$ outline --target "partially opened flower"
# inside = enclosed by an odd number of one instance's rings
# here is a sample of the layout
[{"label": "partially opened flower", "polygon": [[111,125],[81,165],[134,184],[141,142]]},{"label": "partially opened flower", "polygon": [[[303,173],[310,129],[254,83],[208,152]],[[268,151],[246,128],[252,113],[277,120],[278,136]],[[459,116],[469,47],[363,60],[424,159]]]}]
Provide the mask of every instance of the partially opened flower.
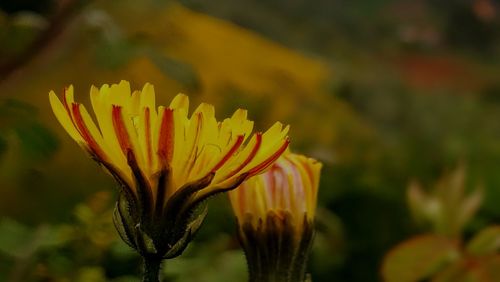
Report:
[{"label": "partially opened flower", "polygon": [[249,269],[250,282],[303,282],[305,278],[305,266],[314,231],[314,221],[321,164],[315,160],[301,155],[286,153],[265,172],[246,181],[238,188],[229,193],[230,200],[237,219],[239,240],[245,252]]},{"label": "partially opened flower", "polygon": [[129,82],[122,81],[118,84],[90,88],[90,97],[97,124],[82,104],[74,102],[72,85],[65,90],[61,102],[53,91],[49,95],[52,108],[57,118],[69,135],[114,177],[120,186],[120,198],[117,202],[114,217],[115,224],[123,240],[138,251],[148,261],[159,267],[161,259],[175,257],[183,251],[200,225],[205,215],[205,206],[201,204],[209,196],[235,188],[249,177],[259,174],[271,165],[286,149],[289,143],[287,135],[288,129],[277,123],[264,133],[252,134],[253,122],[248,120],[246,110],[239,109],[229,118],[220,121],[216,120],[213,106],[206,104],[199,105],[192,115],[188,117],[189,98],[182,94],[176,96],[168,107],[156,107],[153,85],[146,84],[141,91],[131,92]]}]

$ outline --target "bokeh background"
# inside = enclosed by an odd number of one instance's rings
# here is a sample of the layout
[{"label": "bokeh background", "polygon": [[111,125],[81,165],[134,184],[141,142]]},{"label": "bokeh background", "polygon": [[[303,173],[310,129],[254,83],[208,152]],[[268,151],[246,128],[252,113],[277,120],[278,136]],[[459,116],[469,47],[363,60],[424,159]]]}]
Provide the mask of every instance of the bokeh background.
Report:
[{"label": "bokeh background", "polygon": [[[308,268],[314,281],[382,281],[381,268],[384,257],[395,245],[426,230],[412,219],[406,199],[408,185],[414,178],[427,188],[444,174],[460,166],[466,171],[466,187],[482,186],[483,196],[479,211],[462,231],[465,238],[482,228],[500,222],[500,3],[494,0],[456,0],[452,1],[402,0],[349,1],[339,0],[218,0],[146,1],[60,0],[1,0],[0,5],[0,281],[139,281],[140,259],[120,241],[111,222],[111,214],[116,194],[114,183],[65,133],[53,115],[48,102],[48,91],[60,93],[69,83],[75,86],[77,99],[89,105],[88,92],[90,86],[129,80],[135,90],[148,81],[155,86],[158,104],[165,104],[178,92],[188,93],[194,104],[204,101],[215,105],[218,119],[230,114],[238,107],[247,108],[258,129],[265,129],[277,120],[291,125],[292,148],[324,162],[319,197],[316,237]],[[245,260],[236,240],[234,221],[225,195],[212,199],[207,220],[193,243],[182,256],[167,263],[163,271],[170,281],[246,281]]]}]

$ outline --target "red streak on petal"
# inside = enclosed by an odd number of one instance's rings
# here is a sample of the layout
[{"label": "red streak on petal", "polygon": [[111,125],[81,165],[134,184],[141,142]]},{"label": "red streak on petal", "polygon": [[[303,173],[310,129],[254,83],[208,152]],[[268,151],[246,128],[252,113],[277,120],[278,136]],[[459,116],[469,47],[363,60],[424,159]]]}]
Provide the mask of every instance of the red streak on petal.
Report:
[{"label": "red streak on petal", "polygon": [[151,134],[150,115],[150,110],[147,106],[144,110],[145,112],[145,127],[146,141],[145,139],[146,144],[146,148],[147,152],[146,151],[148,164],[149,165],[151,166],[152,162],[152,149],[151,144],[152,146],[151,139]]},{"label": "red streak on petal", "polygon": [[104,159],[104,154],[102,150],[97,143],[89,131],[84,121],[83,120],[80,110],[80,105],[76,103],[73,103],[72,106],[73,115],[74,119],[74,123],[83,139],[84,139],[92,152],[102,159]]},{"label": "red streak on petal", "polygon": [[263,133],[259,132],[255,134],[256,139],[256,143],[253,148],[251,152],[245,161],[227,176],[226,179],[231,177],[233,176],[246,166],[255,156],[257,153],[261,145],[262,141],[262,134]]},{"label": "red streak on petal", "polygon": [[280,177],[281,169],[276,165],[275,165],[271,167],[269,172],[264,174],[267,176],[269,186],[267,187],[270,194],[269,193],[270,199],[270,204],[272,208],[278,208],[279,206],[277,199],[279,199],[277,193],[277,178]]},{"label": "red streak on petal", "polygon": [[249,173],[248,177],[254,176],[260,172],[265,169],[276,160],[281,156],[288,146],[290,142],[288,138],[287,138],[281,147],[272,155],[267,159],[255,167],[251,169],[248,173]]},{"label": "red streak on petal", "polygon": [[63,91],[63,96],[62,94],[64,108],[65,108],[67,113],[70,118],[73,125],[74,126],[78,128],[75,123],[74,119],[69,107],[66,97],[66,92],[68,88],[66,86]]},{"label": "red streak on petal", "polygon": [[311,184],[311,186],[314,182],[314,175],[313,171],[312,171],[309,163],[308,160],[305,160],[299,159],[299,161],[301,164],[301,165],[305,170],[307,174],[309,179],[308,179]]},{"label": "red streak on petal", "polygon": [[238,135],[235,143],[232,147],[227,153],[211,171],[211,172],[215,172],[219,169],[229,160],[231,156],[233,156],[236,151],[241,145],[243,143],[244,137],[243,135]]},{"label": "red streak on petal", "polygon": [[124,123],[121,110],[122,110],[122,106],[113,105],[112,110],[112,120],[114,129],[120,146],[124,154],[127,155],[127,153],[131,147],[130,145],[128,133]]},{"label": "red streak on petal", "polygon": [[174,141],[174,133],[175,135],[174,127],[174,122],[173,109],[168,108],[163,111],[162,121],[159,134],[158,151],[159,155],[167,161],[167,163],[171,163],[173,157]]}]

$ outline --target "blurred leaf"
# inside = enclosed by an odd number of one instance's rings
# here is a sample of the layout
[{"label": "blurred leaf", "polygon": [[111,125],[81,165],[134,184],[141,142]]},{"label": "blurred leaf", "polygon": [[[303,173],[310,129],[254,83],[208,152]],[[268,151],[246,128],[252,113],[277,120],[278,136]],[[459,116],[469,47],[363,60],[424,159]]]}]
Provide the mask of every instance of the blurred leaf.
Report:
[{"label": "blurred leaf", "polygon": [[184,282],[219,282],[222,276],[228,281],[244,281],[246,274],[246,267],[245,258],[242,251],[238,250],[234,251],[230,250],[207,256],[199,254],[198,256],[187,259],[182,257],[166,261],[166,265],[163,269],[163,273],[168,277],[175,277],[175,279],[167,281]]},{"label": "blurred leaf", "polygon": [[134,257],[136,256],[136,252],[131,247],[127,245],[121,240],[117,240],[111,245],[111,249],[110,250],[113,255],[119,258],[129,258]]},{"label": "blurred leaf", "polygon": [[446,264],[458,258],[459,254],[456,244],[452,241],[444,237],[433,235],[424,235],[410,239],[400,244],[390,251],[385,257],[382,268],[382,274],[385,282],[412,282],[421,280],[427,278],[437,271]]},{"label": "blurred leaf", "polygon": [[0,132],[0,160],[1,158],[6,151],[7,149],[7,143],[3,136],[2,136]]},{"label": "blurred leaf", "polygon": [[[435,275],[431,281],[434,282],[458,282],[463,278],[466,271],[465,264],[464,266],[464,261],[458,261],[457,263],[451,264]],[[471,282],[473,281],[469,281],[467,282]]]},{"label": "blurred leaf", "polygon": [[[309,270],[313,272],[315,276],[324,277],[330,277],[333,271],[340,268],[345,261],[345,253],[340,247],[331,242],[336,240],[332,238],[326,233],[320,232],[316,232],[314,236],[314,243],[311,252],[309,260],[310,264],[311,264]],[[319,281],[323,281],[325,279],[318,279]]]},{"label": "blurred leaf", "polygon": [[[342,248],[345,244],[344,227],[339,217],[325,208],[318,207],[316,214],[315,227],[316,231],[312,248],[310,259],[312,263],[311,270],[317,273],[327,275],[332,272],[332,268],[338,267],[342,263],[345,256],[345,250]],[[323,259],[329,256],[328,260]]]},{"label": "blurred leaf", "polygon": [[479,232],[470,240],[466,247],[467,252],[473,255],[485,255],[494,253],[498,251],[500,247],[500,226],[491,226],[487,227]]},{"label": "blurred leaf", "polygon": [[198,77],[194,69],[188,64],[178,60],[168,57],[156,52],[149,52],[149,56],[152,61],[166,76],[174,79],[181,83],[190,92],[196,92],[200,90],[201,85]]},{"label": "blurred leaf", "polygon": [[95,49],[95,55],[96,63],[101,66],[112,69],[116,69],[121,67],[128,63],[137,53],[137,46],[132,42],[128,40],[121,38],[111,40],[109,39],[101,38],[98,43]]},{"label": "blurred leaf", "polygon": [[246,269],[245,256],[241,250],[228,249],[228,245],[233,243],[230,237],[220,235],[211,240],[202,243],[196,248],[197,243],[195,239],[190,245],[184,254],[175,259],[166,261],[162,270],[168,281],[177,282],[216,282],[221,281],[221,277],[228,281],[244,281],[247,279],[246,274]]},{"label": "blurred leaf", "polygon": [[28,160],[40,161],[49,158],[59,148],[59,144],[58,140],[54,134],[37,120],[37,108],[27,103],[13,99],[0,100],[0,154],[9,147],[7,135],[11,134],[15,135],[16,139],[19,143],[21,151]]},{"label": "blurred leaf", "polygon": [[125,276],[117,278],[116,278],[111,281],[115,282],[137,282],[138,280],[138,278],[133,276]]},{"label": "blurred leaf", "polygon": [[28,158],[36,160],[43,160],[49,157],[56,152],[59,146],[58,140],[53,133],[44,127],[40,124],[36,123],[29,123],[18,126],[14,129],[19,139],[21,145],[22,151]]},{"label": "blurred leaf", "polygon": [[106,282],[107,280],[104,271],[105,270],[100,267],[86,267],[80,269],[76,279],[76,282],[86,282],[90,281],[95,282]]},{"label": "blurred leaf", "polygon": [[410,210],[415,220],[419,223],[426,223],[427,220],[434,218],[439,215],[440,209],[440,205],[437,199],[432,198],[427,195],[423,190],[420,184],[412,180],[407,190],[407,199]]},{"label": "blurred leaf", "polygon": [[0,117],[6,121],[11,121],[11,119],[18,120],[16,119],[23,120],[28,120],[34,118],[33,114],[37,112],[37,109],[33,106],[27,103],[14,99],[5,99],[0,101]]},{"label": "blurred leaf", "polygon": [[[464,282],[467,281],[487,282],[494,281],[500,281],[500,256],[496,255],[496,256],[485,257],[480,260],[467,264],[468,270],[468,274],[465,279],[463,279]],[[472,267],[468,266],[472,264]],[[471,277],[468,279],[466,278]]]},{"label": "blurred leaf", "polygon": [[27,11],[22,11],[12,15],[11,15],[5,25],[2,26],[1,19],[0,22],[0,33],[0,63],[14,62],[18,56],[23,54],[30,48],[32,43],[38,38],[43,31],[49,24],[46,18],[39,14]]},{"label": "blurred leaf", "polygon": [[36,229],[32,229],[21,224],[11,219],[4,218],[0,220],[0,252],[2,252],[9,256],[17,258],[24,258],[32,255],[39,250],[43,248],[58,246],[64,243],[64,242],[57,229],[44,225],[40,226]]},{"label": "blurred leaf", "polygon": [[20,255],[21,250],[29,243],[32,238],[30,229],[13,220],[6,218],[2,218],[0,222],[0,251],[12,257],[16,257]]},{"label": "blurred leaf", "polygon": [[496,255],[494,256],[486,256],[477,258],[461,260],[449,266],[434,277],[431,281],[434,282],[489,282],[500,281],[500,256]]},{"label": "blurred leaf", "polygon": [[38,14],[30,12],[22,12],[17,14],[16,14],[12,21],[13,25],[19,26],[36,29],[42,29],[47,28],[48,24],[48,21],[42,16]]},{"label": "blurred leaf", "polygon": [[431,224],[434,232],[453,238],[460,238],[463,230],[466,225],[474,216],[482,203],[483,197],[482,189],[478,187],[470,193],[467,193],[465,180],[466,172],[464,165],[459,165],[455,170],[443,176],[437,181],[432,190],[426,193],[417,182],[412,182],[407,190],[407,197],[410,208],[416,220]]},{"label": "blurred leaf", "polygon": [[71,258],[61,252],[55,251],[50,253],[47,257],[47,268],[54,274],[58,276],[62,276],[68,273],[69,271],[70,270],[75,268],[75,257]]},{"label": "blurred leaf", "polygon": [[463,199],[462,203],[462,207],[457,216],[459,221],[458,225],[464,226],[475,216],[481,205],[483,201],[484,195],[482,187],[476,187],[475,190],[470,193],[467,197]]}]

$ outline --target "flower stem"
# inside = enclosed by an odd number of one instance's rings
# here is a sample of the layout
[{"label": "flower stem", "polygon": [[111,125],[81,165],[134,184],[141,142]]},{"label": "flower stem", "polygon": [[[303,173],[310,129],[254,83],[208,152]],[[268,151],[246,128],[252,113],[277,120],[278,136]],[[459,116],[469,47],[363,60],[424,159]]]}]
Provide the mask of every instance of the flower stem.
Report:
[{"label": "flower stem", "polygon": [[162,260],[157,258],[145,257],[144,258],[144,271],[143,282],[159,282],[159,276]]}]

